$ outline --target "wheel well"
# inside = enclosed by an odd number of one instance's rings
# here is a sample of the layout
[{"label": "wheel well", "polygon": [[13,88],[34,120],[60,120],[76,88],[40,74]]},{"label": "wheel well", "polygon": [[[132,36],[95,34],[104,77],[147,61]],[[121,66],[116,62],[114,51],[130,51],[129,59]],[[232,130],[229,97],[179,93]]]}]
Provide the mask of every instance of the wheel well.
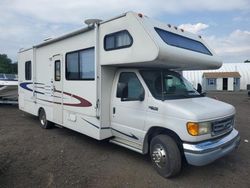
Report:
[{"label": "wheel well", "polygon": [[41,110],[45,110],[41,107],[38,109],[38,112],[37,117],[38,115],[39,117]]},{"label": "wheel well", "polygon": [[148,131],[145,137],[143,145],[143,153],[146,154],[149,152],[150,144],[151,141],[153,137],[154,137],[160,134],[164,134],[169,136],[174,139],[178,146],[178,149],[179,147],[181,153],[183,154],[183,149],[182,142],[179,136],[173,131],[169,129],[161,127],[151,127]]}]

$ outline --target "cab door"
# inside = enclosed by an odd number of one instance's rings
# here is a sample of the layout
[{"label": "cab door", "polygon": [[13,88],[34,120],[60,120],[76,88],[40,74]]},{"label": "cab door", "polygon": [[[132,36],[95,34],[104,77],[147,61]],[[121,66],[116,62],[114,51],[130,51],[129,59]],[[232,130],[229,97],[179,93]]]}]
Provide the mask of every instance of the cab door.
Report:
[{"label": "cab door", "polygon": [[144,134],[143,135],[144,124],[145,126],[146,113],[147,101],[145,97],[145,91],[143,85],[138,76],[136,72],[120,72],[116,77],[115,85],[113,87],[113,92],[111,106],[111,126],[112,134],[116,137],[124,139],[130,141],[138,143],[142,143]]},{"label": "cab door", "polygon": [[62,125],[63,119],[63,93],[62,68],[62,55],[54,55],[52,59],[53,75],[52,81],[53,85],[53,122]]}]

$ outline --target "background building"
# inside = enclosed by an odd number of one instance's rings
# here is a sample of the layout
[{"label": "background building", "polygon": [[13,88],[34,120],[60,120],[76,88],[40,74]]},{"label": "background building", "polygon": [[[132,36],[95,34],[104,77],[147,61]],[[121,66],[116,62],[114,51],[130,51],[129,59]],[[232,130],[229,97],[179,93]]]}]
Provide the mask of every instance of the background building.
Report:
[{"label": "background building", "polygon": [[232,91],[236,91],[240,90],[240,76],[239,72],[204,72],[202,82],[203,90],[206,91],[225,90]]},{"label": "background building", "polygon": [[[211,70],[189,71],[183,71],[183,76],[191,82],[194,86],[196,88],[198,83],[202,84],[204,90],[223,90],[223,79],[224,81],[224,90],[231,90],[229,91],[238,90],[246,90],[247,88],[247,84],[250,84],[250,63],[224,63],[220,69],[215,70]],[[207,74],[209,73],[217,73],[219,74],[216,74],[216,78],[212,81],[211,74]],[[212,85],[214,81],[216,85],[217,86],[210,86],[210,85],[207,80],[209,76],[211,78],[210,82]],[[227,81],[227,89],[226,86],[226,79]],[[207,75],[207,79],[205,79],[206,77]],[[233,85],[231,84],[234,83]]]}]

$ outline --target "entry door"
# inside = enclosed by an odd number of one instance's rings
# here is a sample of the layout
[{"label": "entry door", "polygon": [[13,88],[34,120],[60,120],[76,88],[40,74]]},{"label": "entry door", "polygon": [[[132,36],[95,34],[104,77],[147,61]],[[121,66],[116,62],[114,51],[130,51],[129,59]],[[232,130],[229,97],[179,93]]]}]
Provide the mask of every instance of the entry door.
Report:
[{"label": "entry door", "polygon": [[53,121],[58,124],[62,125],[63,119],[63,92],[62,77],[62,55],[54,55],[52,59],[52,63],[54,71],[53,72],[53,111]]},{"label": "entry door", "polygon": [[228,90],[228,78],[223,78],[223,90]]},{"label": "entry door", "polygon": [[[113,92],[111,107],[111,124],[112,134],[116,137],[124,139],[130,141],[138,143],[142,143],[142,134],[144,127],[146,116],[146,111],[147,101],[145,97],[144,100],[140,99],[140,96],[145,93],[143,86],[135,72],[122,72],[119,74],[119,78],[116,82],[115,90]],[[119,84],[126,84],[128,89],[124,92],[127,92],[127,98],[123,99],[117,97],[117,88]]]}]

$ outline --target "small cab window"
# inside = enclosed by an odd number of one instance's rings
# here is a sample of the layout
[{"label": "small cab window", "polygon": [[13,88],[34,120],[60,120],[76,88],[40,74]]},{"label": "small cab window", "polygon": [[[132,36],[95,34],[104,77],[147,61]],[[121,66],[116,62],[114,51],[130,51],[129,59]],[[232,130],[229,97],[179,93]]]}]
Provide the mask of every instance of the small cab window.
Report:
[{"label": "small cab window", "polygon": [[122,101],[132,101],[143,100],[144,98],[144,89],[141,83],[135,73],[131,72],[123,72],[125,73],[121,73],[119,79],[117,89],[117,98],[121,98]]},{"label": "small cab window", "polygon": [[32,68],[31,61],[27,61],[26,63],[25,61],[25,80],[31,80],[32,76]]},{"label": "small cab window", "polygon": [[94,52],[94,48],[90,48],[88,49],[80,50],[75,52],[71,52],[66,54],[66,79],[69,80],[94,80],[95,74],[95,65]]},{"label": "small cab window", "polygon": [[55,81],[60,81],[61,79],[61,64],[60,60],[56,60],[55,63],[55,67],[54,71],[55,79],[54,77]]},{"label": "small cab window", "polygon": [[104,48],[106,51],[118,49],[125,48],[127,48],[131,46],[133,42],[133,40],[131,36],[127,30],[123,30],[115,33],[109,34],[104,37]]},{"label": "small cab window", "polygon": [[156,28],[155,29],[155,30],[164,42],[168,44],[169,45],[185,49],[201,53],[209,55],[213,56],[212,55],[212,54],[204,44],[200,42],[190,38],[173,33],[162,29]]}]

